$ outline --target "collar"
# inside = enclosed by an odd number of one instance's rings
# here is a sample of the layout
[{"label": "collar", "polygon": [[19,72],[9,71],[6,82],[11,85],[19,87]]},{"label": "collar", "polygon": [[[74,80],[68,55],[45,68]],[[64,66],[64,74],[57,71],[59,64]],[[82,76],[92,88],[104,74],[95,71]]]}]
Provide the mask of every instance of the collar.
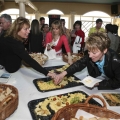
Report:
[{"label": "collar", "polygon": [[104,66],[105,58],[105,54],[102,59],[102,61],[95,62],[97,65]]}]

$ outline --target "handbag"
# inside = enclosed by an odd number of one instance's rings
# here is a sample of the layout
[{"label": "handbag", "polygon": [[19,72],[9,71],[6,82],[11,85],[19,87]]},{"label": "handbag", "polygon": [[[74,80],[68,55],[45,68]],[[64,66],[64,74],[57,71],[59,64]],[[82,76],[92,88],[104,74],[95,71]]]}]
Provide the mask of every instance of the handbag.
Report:
[{"label": "handbag", "polygon": [[47,45],[44,52],[44,54],[48,56],[48,59],[55,59],[56,57],[56,53],[55,49],[52,49],[52,48],[49,50],[47,50]]}]

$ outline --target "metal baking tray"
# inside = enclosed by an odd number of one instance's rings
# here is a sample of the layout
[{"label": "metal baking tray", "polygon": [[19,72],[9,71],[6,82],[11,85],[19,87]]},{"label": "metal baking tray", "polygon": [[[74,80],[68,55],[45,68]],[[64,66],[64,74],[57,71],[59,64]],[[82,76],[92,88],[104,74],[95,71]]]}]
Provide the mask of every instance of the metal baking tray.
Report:
[{"label": "metal baking tray", "polygon": [[[51,78],[49,77],[47,78],[42,78],[34,79],[33,82],[35,86],[39,92],[46,92],[56,90],[64,89],[78,86],[83,85],[83,83],[73,82],[69,82],[69,80],[67,85],[60,88],[53,89],[47,90],[41,90],[37,83],[38,81],[42,81],[47,82],[51,80]],[[60,66],[54,66],[50,67],[46,67],[44,68],[48,70],[48,71],[57,69],[62,67],[64,65]],[[75,80],[77,81],[81,80],[80,79],[73,75],[71,75],[72,78],[73,76]]]},{"label": "metal baking tray", "polygon": [[[36,114],[34,110],[35,110],[36,106],[38,103],[43,101],[48,98],[50,97],[45,97],[47,98],[43,98],[34,100],[28,102],[28,107],[31,114],[33,120],[50,120],[55,113],[52,109],[51,111],[51,107],[50,109],[49,105],[47,106],[49,110],[51,113],[51,115],[45,116],[41,116]],[[82,91],[75,91],[73,92],[66,93],[64,94],[59,94],[62,95],[67,95],[71,93],[81,93],[85,95],[87,99],[88,96],[89,95]],[[96,101],[94,99],[90,99],[89,101],[89,105],[90,104],[96,105],[101,107],[101,104],[100,104]],[[82,103],[86,102],[85,101],[85,100],[81,102]]]},{"label": "metal baking tray", "polygon": [[[33,82],[35,86],[39,92],[47,92],[57,90],[69,88],[78,86],[83,85],[83,83],[79,83],[72,81],[74,82],[69,82],[68,80],[68,84],[64,86],[60,87],[62,88],[58,88],[47,90],[41,90],[41,89],[38,85],[37,83],[38,81],[42,81],[47,82],[51,80],[51,78],[40,78],[38,79],[34,79]],[[77,81],[79,81],[79,77],[78,79],[77,77],[73,75],[70,77],[75,77],[73,78]]]}]

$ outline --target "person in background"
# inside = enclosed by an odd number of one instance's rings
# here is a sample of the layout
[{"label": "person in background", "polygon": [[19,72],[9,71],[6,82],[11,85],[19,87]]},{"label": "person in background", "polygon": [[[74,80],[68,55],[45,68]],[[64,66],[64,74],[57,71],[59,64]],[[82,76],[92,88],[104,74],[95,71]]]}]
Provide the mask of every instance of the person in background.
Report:
[{"label": "person in background", "polygon": [[72,60],[70,48],[68,43],[68,39],[67,38],[64,34],[61,23],[59,23],[61,22],[57,20],[52,23],[50,32],[48,32],[46,36],[46,40],[45,40],[47,48],[50,49],[51,46],[54,50],[55,48],[56,54],[60,55],[61,53],[62,55],[62,45],[64,45],[66,51],[68,56],[68,63],[71,64],[72,64]]},{"label": "person in background", "polygon": [[45,43],[46,35],[49,31],[49,27],[48,24],[43,24],[42,28],[41,29],[41,30],[43,34],[43,44],[42,42],[43,47],[45,47]]},{"label": "person in background", "polygon": [[[71,49],[71,41],[70,30],[65,27],[65,19],[60,19],[60,20],[64,34],[65,36],[66,34],[66,38],[67,37],[70,49]],[[65,47],[63,45],[62,47],[62,52],[65,53],[66,53]]]},{"label": "person in background", "polygon": [[2,14],[0,17],[0,21],[2,29],[0,36],[0,40],[2,40],[2,36],[3,38],[6,32],[10,27],[12,23],[12,19],[10,15],[6,14]]},{"label": "person in background", "polygon": [[4,36],[4,40],[0,41],[0,64],[4,66],[5,70],[10,73],[13,73],[20,69],[20,68],[22,64],[22,60],[23,60],[28,64],[34,69],[41,73],[42,73],[47,76],[52,76],[52,74],[50,73],[44,68],[35,61],[25,50],[25,48],[23,44],[24,40],[27,39],[30,32],[30,25],[29,20],[23,17],[18,17],[13,23],[10,28],[6,33],[5,38]]},{"label": "person in background", "polygon": [[79,36],[81,39],[82,37],[82,42],[80,43],[81,45],[81,50],[84,49],[85,44],[84,40],[85,36],[85,33],[81,30],[82,22],[80,21],[76,21],[73,26],[73,28],[75,31],[71,33],[71,37],[73,37],[74,38],[72,42],[72,46],[73,45],[76,37]]},{"label": "person in background", "polygon": [[90,36],[86,42],[86,46],[88,50],[88,53],[82,58],[74,63],[70,66],[64,71],[60,74],[53,76],[55,85],[56,84],[59,84],[62,80],[62,78],[66,75],[71,75],[77,72],[82,70],[86,67],[87,67],[89,75],[96,78],[97,77],[101,75],[103,75],[104,76],[102,81],[97,83],[94,87],[96,86],[100,90],[111,90],[115,89],[120,88],[120,57],[116,52],[111,49],[109,49],[110,44],[110,40],[107,35],[106,33],[94,33],[90,35]]},{"label": "person in background", "polygon": [[40,29],[40,31],[43,25],[44,23],[45,25],[45,18],[44,17],[40,17],[39,21],[39,25]]},{"label": "person in background", "polygon": [[96,22],[96,26],[92,28],[90,28],[88,36],[89,36],[93,33],[101,32],[105,32],[104,28],[101,27],[103,22],[102,19],[97,19]]},{"label": "person in background", "polygon": [[44,53],[44,48],[42,44],[43,40],[43,35],[39,28],[39,21],[37,19],[33,19],[35,20],[32,20],[30,33],[28,38],[29,44],[29,52],[33,52],[38,53],[39,52]]},{"label": "person in background", "polygon": [[117,25],[107,24],[105,27],[105,29],[109,38],[111,41],[110,48],[114,50],[115,51],[117,51],[120,41],[120,39],[117,35],[117,31],[118,29]]}]

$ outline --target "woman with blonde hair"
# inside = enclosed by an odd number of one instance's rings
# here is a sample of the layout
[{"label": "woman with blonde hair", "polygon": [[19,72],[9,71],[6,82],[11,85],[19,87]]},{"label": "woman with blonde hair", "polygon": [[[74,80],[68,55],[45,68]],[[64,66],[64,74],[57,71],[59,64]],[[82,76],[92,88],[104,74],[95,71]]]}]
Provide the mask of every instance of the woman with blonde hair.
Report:
[{"label": "woman with blonde hair", "polygon": [[94,33],[90,35],[90,36],[86,42],[86,46],[88,50],[88,53],[82,58],[74,63],[63,72],[61,74],[57,75],[54,76],[54,80],[55,84],[59,84],[62,80],[62,78],[66,75],[70,75],[75,74],[73,73],[83,70],[86,66],[88,71],[88,72],[90,76],[95,77],[101,76],[102,75],[104,79],[100,82],[99,82],[94,86],[97,86],[99,90],[103,89],[105,90],[109,89],[110,90],[120,88],[120,57],[116,52],[111,49],[109,49],[110,45],[110,40],[106,34],[104,33]]},{"label": "woman with blonde hair", "polygon": [[9,30],[7,32],[3,40],[1,41],[0,42],[0,64],[3,65],[6,70],[7,71],[11,73],[16,72],[20,68],[22,64],[22,60],[23,60],[33,68],[39,72],[44,73],[42,74],[47,75],[51,76],[53,74],[49,73],[48,72],[48,71],[38,64],[35,60],[31,58],[27,52],[26,53],[24,45],[23,43],[28,37],[30,30],[29,31],[30,25],[29,20],[23,17],[18,17],[11,26]]},{"label": "woman with blonde hair", "polygon": [[48,48],[49,50],[51,46],[53,50],[54,48],[56,52],[56,54],[62,54],[62,45],[64,45],[66,52],[68,56],[68,63],[71,64],[72,64],[71,52],[70,49],[67,38],[64,34],[61,23],[61,22],[57,20],[52,23],[50,32],[47,33],[45,43],[46,41],[46,45]]}]

